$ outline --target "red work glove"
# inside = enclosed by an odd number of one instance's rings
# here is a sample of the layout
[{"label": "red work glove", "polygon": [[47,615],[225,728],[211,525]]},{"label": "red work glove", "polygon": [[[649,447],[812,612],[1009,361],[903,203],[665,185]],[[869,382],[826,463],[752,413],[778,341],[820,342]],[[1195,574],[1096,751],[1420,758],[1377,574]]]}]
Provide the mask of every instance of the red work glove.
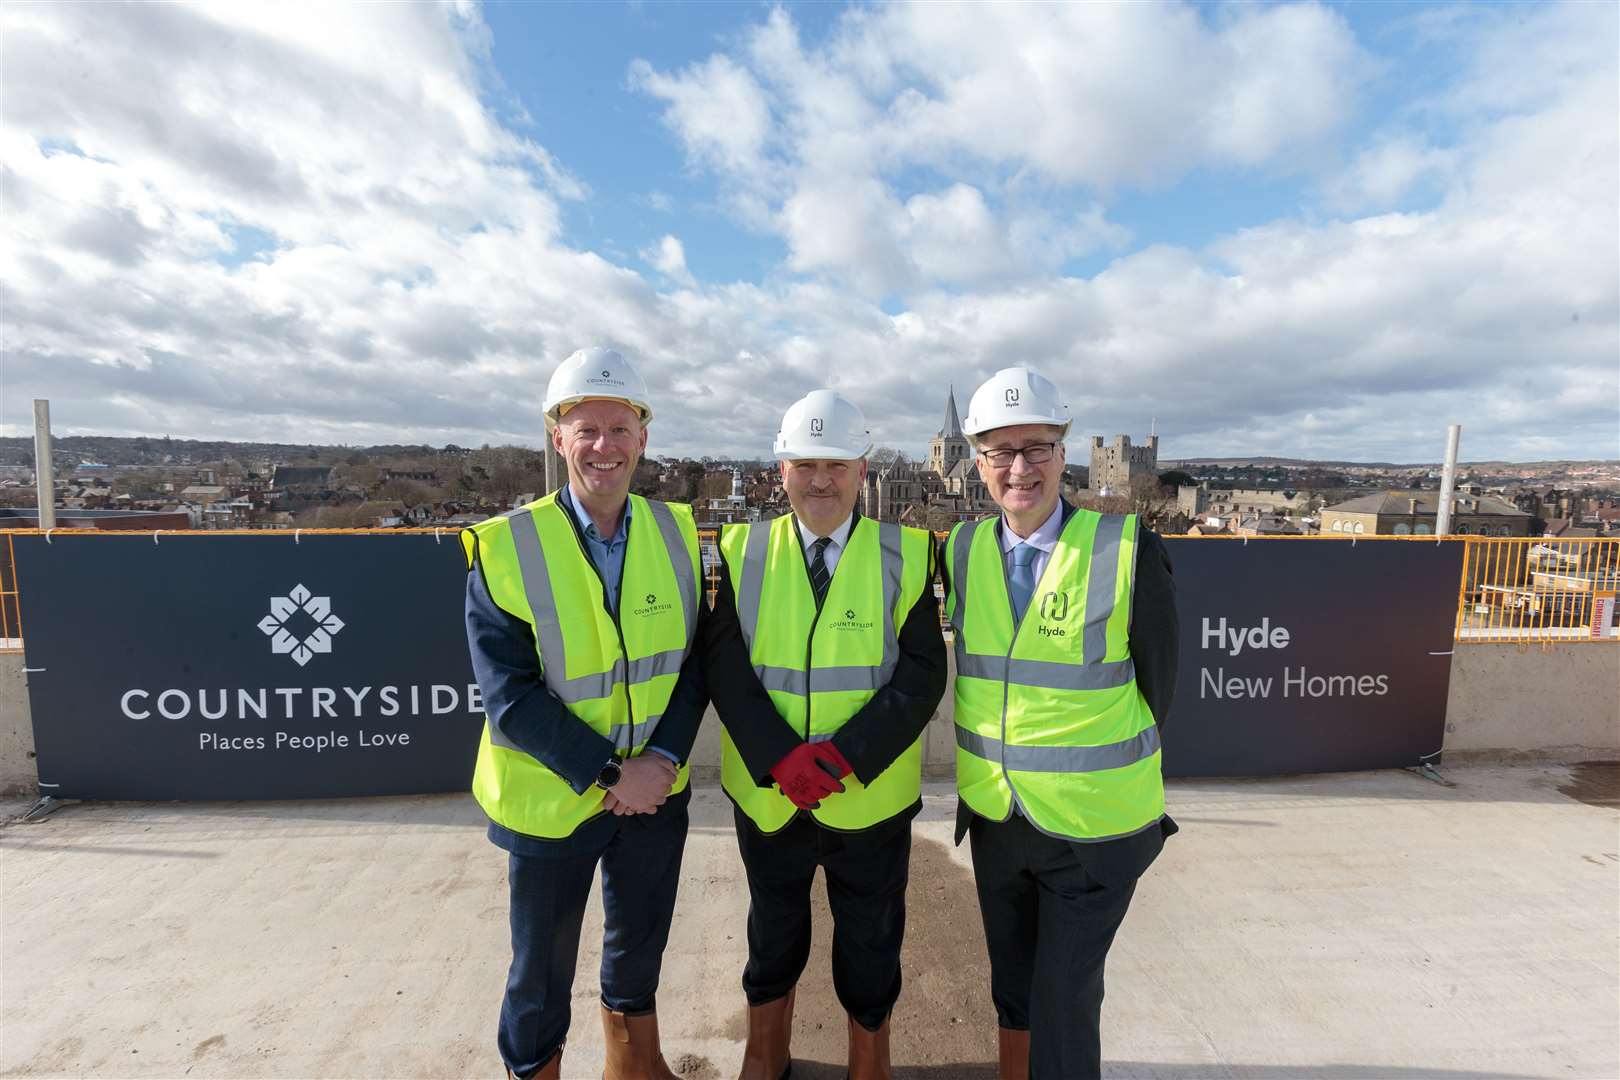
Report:
[{"label": "red work glove", "polygon": [[810,744],[820,767],[835,779],[840,779],[851,774],[853,770],[851,764],[831,741]]},{"label": "red work glove", "polygon": [[[822,760],[830,760],[821,750],[822,744],[805,744],[798,746],[785,756],[770,770],[770,774],[782,791],[799,809],[817,809],[821,799],[830,794],[844,792],[844,787],[822,764]],[[843,756],[833,750],[839,761]]]}]

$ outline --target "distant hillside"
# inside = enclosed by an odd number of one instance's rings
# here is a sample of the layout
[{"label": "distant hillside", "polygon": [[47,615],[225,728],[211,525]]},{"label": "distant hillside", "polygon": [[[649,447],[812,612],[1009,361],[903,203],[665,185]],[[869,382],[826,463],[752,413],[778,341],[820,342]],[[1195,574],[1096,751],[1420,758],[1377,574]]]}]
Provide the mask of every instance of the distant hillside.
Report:
[{"label": "distant hillside", "polygon": [[[234,460],[246,464],[259,461],[290,463],[333,463],[359,454],[363,457],[429,456],[441,452],[439,448],[418,445],[396,445],[365,447],[193,440],[143,437],[53,436],[52,451],[57,468],[70,468],[86,461],[125,466],[198,465]],[[33,465],[33,439],[28,437],[0,437],[0,465]]]},{"label": "distant hillside", "polygon": [[[454,446],[398,445],[356,446],[217,441],[144,437],[75,435],[53,437],[53,450],[58,468],[72,468],[85,461],[126,466],[203,465],[231,460],[247,465],[254,462],[329,464],[352,459],[424,457],[462,449]],[[1404,463],[1306,459],[1263,456],[1166,458],[1159,462],[1161,469],[1207,466],[1235,468],[1344,469],[1440,469],[1442,462]],[[1491,460],[1459,462],[1471,470],[1550,469],[1620,464],[1615,458],[1524,462]],[[0,437],[0,466],[32,466],[33,459],[32,437]]]}]

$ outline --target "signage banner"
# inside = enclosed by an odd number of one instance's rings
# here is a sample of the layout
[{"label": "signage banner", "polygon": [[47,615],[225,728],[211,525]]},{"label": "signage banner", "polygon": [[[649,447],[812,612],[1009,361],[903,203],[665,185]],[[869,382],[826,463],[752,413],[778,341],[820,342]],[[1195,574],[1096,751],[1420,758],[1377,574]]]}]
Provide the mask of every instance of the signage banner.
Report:
[{"label": "signage banner", "polygon": [[[14,539],[41,791],[67,799],[276,799],[466,791],[484,718],[460,619],[466,575],[458,541],[446,535],[180,536],[19,536]],[[1462,544],[1426,542],[1232,541],[1170,538],[1180,617],[1181,660],[1174,707],[1164,734],[1166,774],[1174,776],[1251,776],[1409,766],[1442,747]]]},{"label": "signage banner", "polygon": [[1180,664],[1173,710],[1164,730],[1164,770],[1169,776],[1252,776],[1410,766],[1440,750],[1443,740],[1463,544],[1455,542],[1283,540],[1242,542],[1186,538],[1165,541],[1174,566],[1180,624]]},{"label": "signage banner", "polygon": [[65,798],[154,800],[315,798],[462,791],[468,789],[483,719],[481,698],[471,672],[462,620],[466,565],[456,535],[448,531],[441,537],[422,534],[338,536],[162,536],[20,536],[15,538],[24,642],[41,792]]}]

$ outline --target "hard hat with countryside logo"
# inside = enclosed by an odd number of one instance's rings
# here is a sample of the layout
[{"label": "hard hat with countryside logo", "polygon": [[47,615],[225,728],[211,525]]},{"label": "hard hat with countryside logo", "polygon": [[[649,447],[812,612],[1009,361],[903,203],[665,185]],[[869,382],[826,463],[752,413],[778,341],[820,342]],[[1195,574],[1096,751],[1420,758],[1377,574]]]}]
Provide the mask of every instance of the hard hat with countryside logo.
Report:
[{"label": "hard hat with countryside logo", "polygon": [[603,347],[591,347],[577,350],[562,362],[550,378],[543,406],[547,430],[554,428],[569,408],[585,400],[600,399],[622,401],[639,411],[643,425],[649,423],[653,414],[648,400],[645,383],[633,365],[616,350]]},{"label": "hard hat with countryside logo", "polygon": [[774,448],[775,457],[780,460],[819,459],[852,460],[864,457],[873,446],[863,411],[836,391],[824,388],[812,391],[791,405],[784,415]]},{"label": "hard hat with countryside logo", "polygon": [[1024,424],[1049,424],[1061,427],[1065,436],[1072,419],[1068,405],[1063,401],[1056,385],[1044,376],[1030,368],[1020,365],[1001,369],[979,386],[972,396],[962,427],[968,438],[975,438],[995,429]]}]

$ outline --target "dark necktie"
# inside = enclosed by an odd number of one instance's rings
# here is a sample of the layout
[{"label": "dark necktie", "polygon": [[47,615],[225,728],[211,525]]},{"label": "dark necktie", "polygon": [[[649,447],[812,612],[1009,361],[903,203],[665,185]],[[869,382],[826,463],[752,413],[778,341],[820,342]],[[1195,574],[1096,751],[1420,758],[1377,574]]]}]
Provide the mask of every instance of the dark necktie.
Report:
[{"label": "dark necktie", "polygon": [[825,553],[831,542],[830,538],[819,538],[813,544],[809,570],[811,582],[818,606],[824,600],[831,574],[826,564]]}]

